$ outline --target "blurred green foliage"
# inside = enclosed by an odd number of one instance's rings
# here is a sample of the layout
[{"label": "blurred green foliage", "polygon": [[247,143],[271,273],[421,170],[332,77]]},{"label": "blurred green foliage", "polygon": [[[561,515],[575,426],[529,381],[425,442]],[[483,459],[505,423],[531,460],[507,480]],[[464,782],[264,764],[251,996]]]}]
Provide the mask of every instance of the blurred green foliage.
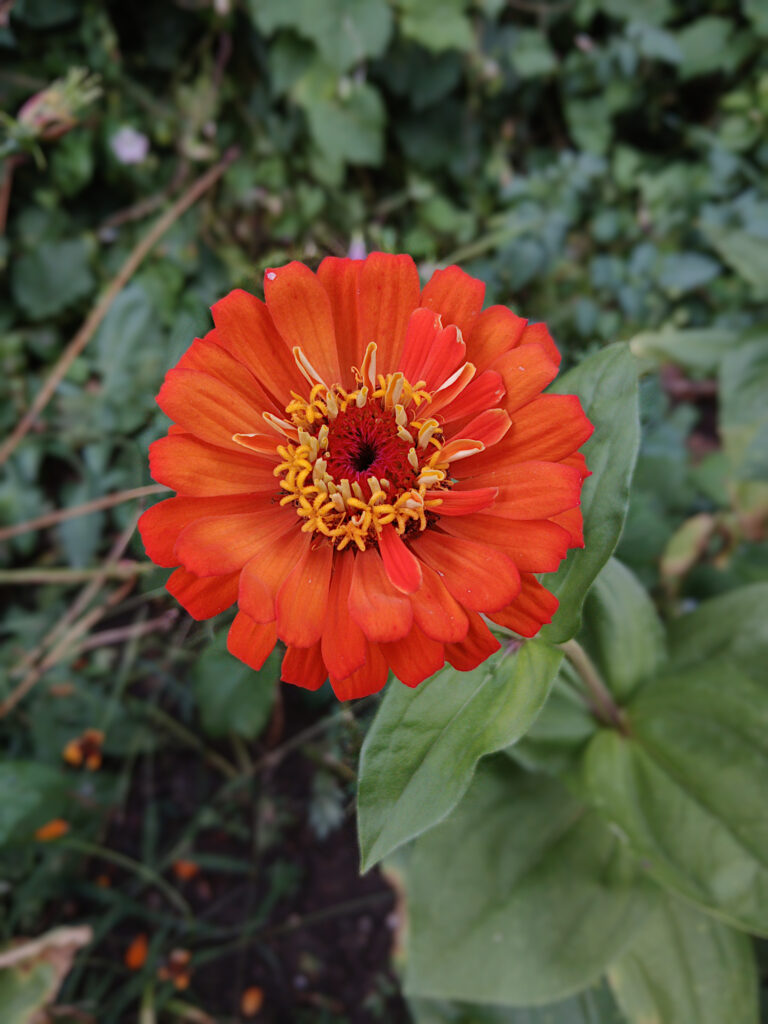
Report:
[{"label": "blurred green foliage", "polygon": [[[532,320],[546,320],[570,365],[616,340],[629,340],[646,373],[641,383],[642,443],[620,554],[666,609],[767,577],[768,205],[768,9],[763,0],[226,0],[166,0],[140,5],[93,0],[18,0],[0,7],[0,151],[10,205],[0,256],[0,435],[12,431],[83,319],[157,215],[233,145],[240,153],[219,184],[173,225],[131,279],[0,477],[0,525],[149,483],[145,449],[165,426],[153,400],[165,371],[210,323],[206,307],[235,286],[259,292],[262,269],[295,258],[311,262],[361,246],[412,253],[426,276],[437,263],[456,262],[488,283],[487,302],[504,302]],[[32,846],[34,829],[64,813],[83,842],[102,839],[108,810],[125,806],[133,762],[149,763],[173,742],[195,753],[194,782],[202,816],[185,822],[165,796],[146,810],[137,858],[159,872],[170,863],[159,820],[192,843],[200,828],[218,826],[242,842],[249,817],[228,791],[215,801],[200,766],[223,734],[236,735],[235,760],[262,729],[272,711],[275,665],[269,664],[243,706],[243,678],[230,671],[231,691],[221,691],[221,645],[210,626],[183,620],[127,643],[66,651],[19,710],[0,720],[11,799],[0,813],[0,831],[13,841],[0,849],[1,938],[36,928],[67,885],[109,914],[97,939],[136,913],[137,878],[110,896],[79,880],[76,849]],[[135,506],[121,505],[0,543],[0,567],[93,569],[131,519]],[[19,682],[11,670],[68,610],[76,590],[48,584],[7,590],[0,611],[0,700]],[[61,768],[61,747],[87,727],[105,728],[108,769],[95,776]],[[338,826],[344,786],[328,773],[316,776],[313,818],[321,835]],[[163,573],[146,572],[119,622],[141,624],[163,607]],[[109,976],[98,991],[108,1008],[98,1024],[117,1022],[141,998],[139,985]],[[295,887],[296,878],[274,869],[266,902]],[[168,942],[179,940],[179,922],[142,922]],[[42,118],[39,95],[60,82],[53,105]],[[271,817],[264,848],[279,839],[284,822]],[[322,712],[325,697],[308,695],[306,708]],[[66,700],[50,699],[56,686],[75,688]],[[355,723],[338,743],[355,750]]]}]

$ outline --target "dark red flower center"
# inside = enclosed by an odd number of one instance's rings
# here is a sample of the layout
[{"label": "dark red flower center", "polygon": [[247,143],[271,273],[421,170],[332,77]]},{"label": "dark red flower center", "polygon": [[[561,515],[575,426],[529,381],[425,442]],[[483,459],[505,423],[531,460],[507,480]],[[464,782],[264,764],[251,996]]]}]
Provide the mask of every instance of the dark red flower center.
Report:
[{"label": "dark red flower center", "polygon": [[327,470],[334,480],[348,479],[351,484],[356,481],[369,493],[367,481],[372,476],[389,481],[394,491],[408,490],[415,485],[416,473],[408,460],[409,444],[398,436],[396,419],[390,411],[381,409],[376,402],[369,401],[362,409],[353,404],[341,413],[329,424]]}]

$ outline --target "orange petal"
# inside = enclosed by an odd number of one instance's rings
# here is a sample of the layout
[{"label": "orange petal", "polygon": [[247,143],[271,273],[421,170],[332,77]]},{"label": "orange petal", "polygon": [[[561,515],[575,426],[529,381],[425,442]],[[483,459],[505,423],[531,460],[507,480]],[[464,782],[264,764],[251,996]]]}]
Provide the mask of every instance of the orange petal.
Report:
[{"label": "orange petal", "polygon": [[419,304],[420,287],[417,269],[411,257],[407,255],[392,255],[374,251],[365,261],[360,279],[360,336],[364,345],[374,341],[377,345],[377,371],[385,374],[394,372],[399,363],[405,339],[406,329],[410,316]]},{"label": "orange petal", "polygon": [[197,437],[212,444],[235,450],[242,450],[232,439],[232,435],[241,432],[261,431],[264,425],[260,408],[233,388],[214,377],[195,370],[169,370],[156,400],[163,411],[178,424]]},{"label": "orange petal", "polygon": [[424,496],[428,501],[439,500],[440,504],[430,508],[431,511],[441,516],[452,517],[456,516],[463,517],[471,513],[475,513],[492,506],[499,489],[493,487],[472,490],[436,491],[427,491]]},{"label": "orange petal", "polygon": [[574,507],[551,517],[552,524],[556,524],[568,532],[570,539],[570,547],[579,548],[583,548],[585,545],[583,530],[583,517],[581,507]]},{"label": "orange petal", "polygon": [[381,557],[375,548],[368,548],[364,552],[356,553],[348,602],[349,613],[370,641],[387,642],[398,640],[407,634],[411,627],[413,615],[409,599],[398,591],[390,582]]},{"label": "orange petal", "polygon": [[435,311],[417,307],[412,313],[408,320],[403,348],[398,367],[408,381],[414,384],[421,378],[420,371],[429,352],[442,328],[440,317]]},{"label": "orange petal", "polygon": [[243,567],[240,577],[238,601],[239,607],[257,622],[268,622],[276,619],[276,596],[283,584],[307,551],[311,542],[310,534],[297,530],[286,534],[277,543],[265,547]]},{"label": "orange petal", "polygon": [[500,625],[513,630],[524,637],[533,637],[545,623],[550,623],[559,605],[558,599],[537,581],[533,575],[521,574],[521,591],[517,598],[506,607],[489,615],[492,620]]},{"label": "orange petal", "polygon": [[566,465],[572,466],[578,469],[583,479],[585,479],[592,475],[587,465],[585,456],[580,452],[575,452],[570,455],[558,461]]},{"label": "orange petal", "polygon": [[468,612],[469,620],[469,628],[466,638],[460,643],[446,645],[445,650],[446,658],[455,669],[462,671],[471,671],[483,662],[491,655],[500,649],[500,643],[493,635],[479,615],[473,612]]},{"label": "orange petal", "polygon": [[520,590],[519,574],[513,562],[502,552],[490,546],[456,537],[451,538],[434,530],[427,530],[412,542],[414,553],[437,572],[454,598],[467,608],[479,611],[501,608],[508,604]]},{"label": "orange petal", "polygon": [[331,303],[327,293],[314,273],[301,263],[294,261],[284,267],[267,269],[264,282],[265,295],[268,308],[277,329],[290,349],[298,345],[309,361],[329,387],[340,380],[340,370],[338,360]]},{"label": "orange petal", "polygon": [[511,420],[507,412],[502,409],[496,408],[487,410],[474,418],[460,429],[463,436],[481,441],[486,448],[497,444],[507,433],[511,425]]},{"label": "orange petal", "polygon": [[499,492],[493,506],[493,514],[519,520],[546,519],[579,504],[582,482],[578,469],[558,463],[532,461],[507,465],[501,464],[491,472],[472,477],[467,481],[461,480],[456,486],[459,491],[466,486],[473,489],[476,485],[497,486]]},{"label": "orange petal", "polygon": [[257,406],[260,411],[279,412],[284,408],[285,402],[276,403],[263,387],[257,375],[226,349],[217,343],[215,330],[208,333],[204,339],[195,339],[177,363],[175,369],[197,371],[215,378],[238,393],[247,401]]},{"label": "orange petal", "polygon": [[481,412],[498,406],[503,402],[505,394],[504,384],[499,374],[491,371],[486,371],[471,380],[463,390],[449,403],[445,404],[441,412],[441,419],[446,423],[474,416]]},{"label": "orange petal", "polygon": [[411,597],[415,624],[430,638],[444,643],[462,641],[466,635],[468,627],[467,615],[462,607],[448,591],[437,573],[422,563],[422,585],[418,593]]},{"label": "orange petal", "polygon": [[380,691],[387,682],[389,671],[387,662],[378,644],[367,643],[366,660],[364,665],[342,680],[330,676],[331,685],[337,698],[342,701],[364,697]]},{"label": "orange petal", "polygon": [[434,416],[437,412],[447,408],[467,387],[475,375],[475,366],[467,361],[461,369],[454,374],[454,378],[443,384],[438,391],[434,393],[429,409],[430,416]]},{"label": "orange petal", "polygon": [[207,619],[219,614],[234,604],[238,595],[238,576],[236,572],[229,575],[204,578],[200,578],[180,567],[171,575],[166,583],[166,588],[195,620]]},{"label": "orange petal", "polygon": [[474,327],[483,304],[485,292],[485,283],[470,276],[456,266],[450,266],[441,270],[436,270],[423,290],[420,305],[436,310],[441,316],[444,325],[453,324],[457,325],[465,337],[469,336]]},{"label": "orange petal", "polygon": [[522,345],[497,359],[493,364],[492,369],[500,374],[504,383],[506,395],[503,405],[509,413],[513,413],[536,398],[542,391],[557,375],[557,366],[539,345]]},{"label": "orange petal", "polygon": [[305,382],[296,364],[291,351],[278,332],[266,305],[255,296],[241,289],[236,289],[214,304],[211,309],[216,329],[214,336],[217,342],[248,368],[270,394],[281,410],[286,406],[292,390],[303,390]]},{"label": "orange petal", "polygon": [[156,504],[143,513],[138,522],[138,527],[147,554],[158,566],[175,567],[180,563],[174,552],[176,542],[181,532],[193,522],[206,517],[256,511],[262,506],[259,500],[251,496],[240,495],[203,498],[185,497],[170,498]]},{"label": "orange petal", "polygon": [[472,473],[476,476],[484,475],[504,464],[536,460],[559,462],[572,454],[592,435],[593,427],[583,411],[578,397],[571,395],[542,395],[515,412],[512,417],[512,428],[499,444],[492,449],[477,456],[472,461]]},{"label": "orange petal", "polygon": [[251,668],[257,671],[261,668],[274,647],[277,639],[274,623],[260,624],[255,622],[243,612],[238,612],[229,630],[227,640],[227,649],[235,657],[242,661]]},{"label": "orange petal", "polygon": [[347,388],[354,387],[354,377],[352,367],[359,366],[363,356],[364,347],[360,340],[359,308],[360,294],[360,281],[363,265],[363,261],[330,257],[325,257],[318,268],[317,275],[329,297],[333,315],[337,348],[341,374],[340,383]]},{"label": "orange petal", "polygon": [[206,443],[190,435],[175,435],[162,438],[150,444],[150,473],[155,480],[187,496],[210,496],[240,493],[267,492],[281,493],[274,472],[276,460],[242,450],[236,452]]},{"label": "orange petal", "polygon": [[216,516],[197,520],[184,529],[179,536],[174,549],[177,560],[185,568],[199,576],[222,575],[240,570],[244,565],[270,545],[275,543],[287,532],[298,529],[296,519],[291,510],[277,507],[267,506],[257,512],[234,515]]},{"label": "orange petal", "polygon": [[523,345],[532,344],[537,344],[541,346],[552,361],[559,367],[561,360],[561,355],[545,323],[527,324],[519,343]]},{"label": "orange petal", "polygon": [[405,594],[413,593],[420,588],[422,577],[420,563],[397,533],[392,525],[388,524],[383,529],[379,538],[379,549],[387,576],[395,588]]},{"label": "orange petal", "polygon": [[[513,520],[494,515],[492,508],[489,513],[470,515],[441,522],[441,529],[446,533],[499,547],[513,560],[521,572],[549,572],[557,569],[571,544],[568,532],[554,522],[547,520]],[[476,492],[458,492],[471,494]]]},{"label": "orange petal", "polygon": [[487,308],[479,314],[467,342],[469,357],[477,367],[479,374],[489,367],[494,360],[516,346],[519,343],[528,321],[518,316],[505,306],[496,305]]},{"label": "orange petal", "polygon": [[323,660],[328,667],[329,674],[338,681],[345,678],[365,664],[368,645],[363,632],[349,614],[348,602],[354,567],[354,555],[350,552],[341,552],[335,556],[328,596],[328,604],[321,642]]},{"label": "orange petal", "polygon": [[445,660],[443,644],[429,637],[415,625],[405,638],[393,643],[382,644],[381,649],[394,675],[407,686],[414,687],[443,667]]},{"label": "orange petal", "polygon": [[[419,330],[419,314],[424,314],[424,320],[434,320],[439,318],[432,310],[416,310],[410,319],[406,340],[406,350],[411,345],[411,352],[404,351],[401,366],[405,363],[408,369],[402,369],[406,377],[412,384],[419,380],[425,380],[427,390],[435,391],[466,362],[466,346],[457,327],[453,324],[437,331],[429,342],[425,344],[427,331]],[[413,322],[416,329],[410,329]],[[418,344],[418,351],[412,351]]]},{"label": "orange petal", "polygon": [[327,607],[329,587],[334,550],[330,542],[322,538],[315,549],[309,547],[302,558],[277,592],[275,608],[277,613],[278,635],[286,644],[301,647],[309,647],[320,640]]},{"label": "orange petal", "polygon": [[281,681],[313,691],[320,688],[328,676],[328,672],[321,655],[319,642],[309,647],[288,647],[282,661],[281,676]]}]

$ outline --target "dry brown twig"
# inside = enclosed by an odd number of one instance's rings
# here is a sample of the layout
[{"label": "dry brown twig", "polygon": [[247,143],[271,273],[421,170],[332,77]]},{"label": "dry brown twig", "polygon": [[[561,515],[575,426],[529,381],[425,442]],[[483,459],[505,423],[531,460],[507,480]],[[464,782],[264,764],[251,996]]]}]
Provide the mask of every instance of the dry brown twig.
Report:
[{"label": "dry brown twig", "polygon": [[56,510],[31,520],[0,529],[0,542],[31,531],[40,530],[67,520],[110,508],[130,500],[168,491],[163,485],[154,484],[113,493],[77,506]]},{"label": "dry brown twig", "polygon": [[32,689],[49,668],[63,657],[75,642],[82,636],[111,608],[123,600],[135,585],[136,578],[135,574],[109,595],[105,602],[90,611],[77,621],[77,617],[83,613],[107,580],[110,568],[120,560],[136,528],[140,512],[137,512],[115,542],[100,570],[87,585],[55,625],[32,652],[28,653],[12,671],[12,675],[28,670],[22,680],[0,704],[0,718],[5,717]]},{"label": "dry brown twig", "polygon": [[29,431],[75,360],[84,349],[105,317],[117,296],[161,237],[204,193],[210,189],[239,155],[239,150],[234,147],[226,152],[221,160],[200,177],[159,219],[134,248],[59,359],[28,410],[10,436],[0,447],[0,465],[4,464]]}]

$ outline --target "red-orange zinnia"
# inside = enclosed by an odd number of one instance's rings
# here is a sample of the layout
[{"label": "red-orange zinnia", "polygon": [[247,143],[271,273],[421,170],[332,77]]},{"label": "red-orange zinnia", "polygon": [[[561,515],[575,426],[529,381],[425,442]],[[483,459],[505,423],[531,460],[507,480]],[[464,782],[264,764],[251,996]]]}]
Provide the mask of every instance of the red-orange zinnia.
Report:
[{"label": "red-orange zinnia", "polygon": [[237,602],[240,608],[227,636],[229,652],[258,670],[279,638],[287,645],[281,679],[314,690],[328,677],[339,699],[360,697],[381,689],[390,671],[413,687],[448,662],[460,670],[471,670],[500,647],[480,615],[529,637],[551,618],[558,603],[533,574],[555,570],[570,546],[583,546],[580,495],[587,465],[577,450],[593,431],[576,396],[540,395],[556,374],[560,356],[544,324],[531,325],[502,305],[482,310],[485,285],[454,266],[436,272],[422,291],[412,258],[375,253],[363,261],[326,257],[316,274],[298,262],[265,272],[265,302],[239,289],[213,305],[214,329],[193,344],[166,378],[157,401],[175,424],[151,448],[151,474],[179,494],[150,508],[139,522],[147,553],[157,564],[176,568],[166,586],[195,619],[211,617]]}]

